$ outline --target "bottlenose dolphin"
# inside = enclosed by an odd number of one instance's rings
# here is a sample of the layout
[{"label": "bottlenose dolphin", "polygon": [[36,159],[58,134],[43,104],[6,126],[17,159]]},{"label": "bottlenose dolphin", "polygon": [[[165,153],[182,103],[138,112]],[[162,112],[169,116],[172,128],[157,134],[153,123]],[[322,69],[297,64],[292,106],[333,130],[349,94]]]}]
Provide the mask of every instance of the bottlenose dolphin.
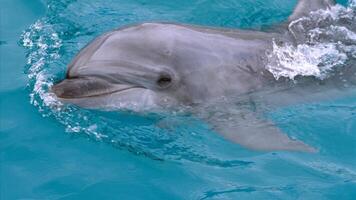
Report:
[{"label": "bottlenose dolphin", "polygon": [[[263,32],[259,31],[222,29],[167,23],[146,23],[122,28],[108,32],[98,37],[80,51],[69,65],[66,78],[52,87],[53,91],[61,101],[72,103],[83,107],[96,108],[115,107],[133,109],[153,109],[160,108],[167,109],[183,106],[190,107],[192,112],[211,123],[215,131],[227,138],[245,147],[255,150],[281,150],[315,152],[314,148],[298,140],[290,138],[271,122],[253,110],[242,105],[240,112],[230,111],[229,106],[222,105],[219,112],[204,112],[205,106],[199,106],[231,97],[245,97],[246,102],[269,100],[271,104],[282,102],[286,96],[282,97],[266,92],[266,88],[285,88],[286,81],[277,81],[266,68],[268,58],[266,52],[272,50],[273,40],[283,43],[295,39],[288,29],[288,23],[304,16],[313,11],[320,9],[326,9],[335,4],[334,0],[299,0],[293,14],[289,17],[288,22],[282,25],[274,31]],[[293,99],[304,95],[302,87],[295,87],[288,92],[288,99]],[[228,114],[227,119],[220,116]],[[313,86],[317,91],[319,86]]]}]

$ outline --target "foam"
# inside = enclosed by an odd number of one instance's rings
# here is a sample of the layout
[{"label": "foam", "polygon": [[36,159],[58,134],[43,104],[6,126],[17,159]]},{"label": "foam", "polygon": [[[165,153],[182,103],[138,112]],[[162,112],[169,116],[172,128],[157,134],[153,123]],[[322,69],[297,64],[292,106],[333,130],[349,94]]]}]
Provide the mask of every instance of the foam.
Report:
[{"label": "foam", "polygon": [[308,16],[292,21],[289,25],[289,30],[295,40],[294,42],[279,44],[278,41],[273,41],[272,51],[268,53],[268,63],[266,68],[277,80],[284,77],[294,80],[297,76],[312,76],[322,80],[329,77],[336,68],[343,67],[352,60],[356,58],[356,37],[355,0],[351,0],[349,8],[336,5],[327,10],[320,10],[313,12]]},{"label": "foam", "polygon": [[[342,65],[348,57],[343,53],[337,50],[336,46],[333,44],[318,44],[314,46],[310,46],[305,44],[299,45],[295,47],[289,44],[281,46],[279,46],[273,41],[273,51],[269,58],[271,59],[269,64],[266,68],[272,73],[277,80],[282,77],[293,79],[297,76],[314,76],[323,79],[328,76],[328,72],[332,70],[334,66]],[[271,61],[274,59],[274,62]]]}]

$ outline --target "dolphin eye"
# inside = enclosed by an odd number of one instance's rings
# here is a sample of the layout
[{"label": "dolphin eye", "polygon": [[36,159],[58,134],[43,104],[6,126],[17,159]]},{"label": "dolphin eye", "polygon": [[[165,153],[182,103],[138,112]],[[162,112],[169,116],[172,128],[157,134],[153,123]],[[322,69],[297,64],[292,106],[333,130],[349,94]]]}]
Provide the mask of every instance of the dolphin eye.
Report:
[{"label": "dolphin eye", "polygon": [[164,74],[165,75],[161,75],[157,81],[158,82],[156,82],[158,86],[162,88],[166,88],[171,85],[172,81],[172,79],[170,75]]}]

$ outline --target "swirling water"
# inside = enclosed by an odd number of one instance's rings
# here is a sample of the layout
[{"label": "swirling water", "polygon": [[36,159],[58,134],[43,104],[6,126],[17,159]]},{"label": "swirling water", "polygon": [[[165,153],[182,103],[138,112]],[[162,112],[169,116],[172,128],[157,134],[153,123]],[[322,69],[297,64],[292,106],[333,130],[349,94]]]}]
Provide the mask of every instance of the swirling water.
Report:
[{"label": "swirling water", "polygon": [[[31,1],[3,0],[0,43],[1,67],[1,122],[0,199],[242,199],[353,199],[356,195],[356,93],[351,93],[346,96],[320,102],[290,106],[268,112],[268,116],[289,135],[300,139],[318,148],[319,152],[315,154],[307,154],[291,152],[258,152],[250,151],[229,142],[209,130],[209,125],[186,113],[178,111],[172,116],[164,116],[152,113],[138,115],[127,111],[113,112],[86,110],[70,105],[61,105],[48,90],[51,85],[64,77],[67,63],[81,48],[96,36],[114,28],[145,21],[166,21],[235,28],[266,29],[286,19],[297,1],[268,0],[188,1],[104,0],[35,0]],[[283,77],[293,79],[297,76],[314,76],[320,79],[327,79],[337,68],[355,65],[355,1],[350,1],[327,12],[315,13],[290,25],[291,32],[300,33],[303,26],[303,34],[297,34],[297,47],[286,44],[282,46],[276,43],[270,55],[271,63],[269,69],[277,79]],[[343,87],[352,87],[347,79],[341,79]],[[314,18],[322,19],[316,23]]]}]

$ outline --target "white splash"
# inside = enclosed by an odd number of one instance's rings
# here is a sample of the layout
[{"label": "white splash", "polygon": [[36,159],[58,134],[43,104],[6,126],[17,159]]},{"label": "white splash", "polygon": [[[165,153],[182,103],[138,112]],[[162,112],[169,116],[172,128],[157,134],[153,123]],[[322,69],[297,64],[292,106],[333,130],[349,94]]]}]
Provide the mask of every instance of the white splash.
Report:
[{"label": "white splash", "polygon": [[[47,59],[52,61],[57,59],[60,57],[59,52],[60,47],[62,46],[62,42],[54,31],[51,27],[44,24],[39,20],[30,27],[27,31],[23,33],[22,38],[22,43],[24,47],[30,50],[27,59],[27,63],[29,67],[28,72],[28,78],[34,81],[33,90],[30,95],[31,99],[31,103],[37,106],[42,110],[42,106],[48,107],[59,108],[62,104],[58,101],[56,99],[53,93],[48,92],[48,90],[53,84],[51,76],[46,74],[45,67],[48,63],[46,63]],[[43,31],[49,32],[52,34],[43,34],[38,37],[37,35]],[[40,98],[43,105],[37,100],[36,95]]]},{"label": "white splash", "polygon": [[[31,103],[39,109],[43,116],[55,116],[66,128],[66,132],[77,133],[81,132],[93,136],[98,140],[108,137],[105,135],[100,133],[96,124],[89,121],[87,116],[75,112],[77,109],[66,106],[58,100],[54,93],[49,90],[53,85],[53,71],[57,67],[53,63],[57,61],[61,58],[60,51],[63,42],[51,24],[47,24],[45,20],[39,20],[28,28],[22,35],[22,45],[28,49],[27,60],[27,67],[28,65],[27,73],[29,80],[29,88],[31,89],[30,98]],[[82,122],[80,125],[78,121]]]},{"label": "white splash", "polygon": [[273,74],[276,79],[280,79],[282,76],[293,80],[298,76],[312,76],[320,79],[324,79],[330,76],[332,71],[339,67],[345,66],[348,61],[356,58],[356,25],[355,10],[356,0],[351,0],[348,8],[340,5],[336,5],[326,10],[320,10],[313,12],[309,15],[293,21],[289,25],[289,31],[295,40],[293,43],[278,44],[278,42],[273,41],[272,51],[268,53],[268,62],[266,69]]},{"label": "white splash", "polygon": [[287,77],[293,79],[297,76],[314,76],[323,79],[328,76],[328,72],[336,66],[341,65],[345,62],[347,58],[346,54],[343,53],[338,50],[337,49],[335,44],[319,44],[311,46],[304,44],[299,45],[295,46],[288,44],[282,46],[278,46],[274,41],[273,44],[273,52],[269,56],[270,60],[275,62],[270,62],[266,67],[274,76],[277,80],[282,77]]}]

